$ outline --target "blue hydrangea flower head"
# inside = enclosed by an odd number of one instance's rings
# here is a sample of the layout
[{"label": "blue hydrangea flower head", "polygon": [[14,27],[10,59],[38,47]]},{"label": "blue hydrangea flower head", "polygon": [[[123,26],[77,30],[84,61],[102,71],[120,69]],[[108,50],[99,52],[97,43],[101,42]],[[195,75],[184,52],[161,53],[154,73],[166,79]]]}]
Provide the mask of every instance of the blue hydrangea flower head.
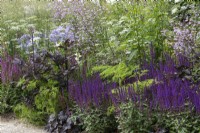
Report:
[{"label": "blue hydrangea flower head", "polygon": [[59,43],[61,43],[67,40],[68,38],[70,41],[74,41],[75,40],[74,35],[74,34],[71,29],[72,29],[71,26],[66,26],[66,28],[62,27],[64,26],[60,26],[58,27],[52,31],[49,37],[50,41],[56,44]]}]

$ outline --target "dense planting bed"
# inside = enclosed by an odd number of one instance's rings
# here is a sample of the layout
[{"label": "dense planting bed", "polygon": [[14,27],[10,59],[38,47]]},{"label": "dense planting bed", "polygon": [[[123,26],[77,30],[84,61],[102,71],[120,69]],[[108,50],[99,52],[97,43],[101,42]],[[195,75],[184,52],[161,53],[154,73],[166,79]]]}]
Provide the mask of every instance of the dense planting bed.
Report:
[{"label": "dense planting bed", "polygon": [[[200,2],[196,1],[189,1],[177,0],[165,1],[125,0],[121,1],[97,0],[96,1],[62,0],[43,1],[37,0],[28,1],[20,0],[4,0],[0,2],[0,64],[1,80],[0,93],[0,114],[5,115],[12,112],[17,118],[25,120],[34,125],[43,127],[47,132],[54,133],[162,133],[196,133],[200,132],[200,68],[200,50]],[[6,124],[10,129],[3,128],[2,132],[15,132],[12,122]],[[33,132],[38,129],[32,128]],[[0,133],[1,131],[1,120],[0,122]],[[24,127],[24,125],[19,125],[19,127]],[[25,132],[30,129],[25,128]],[[43,132],[43,130],[38,130],[38,132]]]}]

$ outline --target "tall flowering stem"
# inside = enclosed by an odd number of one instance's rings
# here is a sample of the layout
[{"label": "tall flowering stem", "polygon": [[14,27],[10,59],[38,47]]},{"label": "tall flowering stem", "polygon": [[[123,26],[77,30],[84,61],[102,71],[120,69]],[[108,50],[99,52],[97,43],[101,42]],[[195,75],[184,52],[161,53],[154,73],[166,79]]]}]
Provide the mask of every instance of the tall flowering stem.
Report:
[{"label": "tall flowering stem", "polygon": [[[180,111],[189,110],[193,108],[195,108],[196,113],[200,113],[200,106],[199,85],[192,82],[191,79],[187,79],[187,74],[191,73],[184,70],[188,68],[192,67],[192,63],[188,60],[188,58],[181,54],[177,55],[173,58],[165,53],[164,63],[163,61],[159,61],[158,64],[157,64],[152,61],[149,64],[147,63],[143,65],[143,69],[149,70],[148,71],[148,73],[142,77],[142,80],[150,79],[154,79],[155,80],[153,85],[148,88],[146,88],[142,97],[143,102],[147,102],[152,109],[168,110],[175,111]],[[151,53],[151,58],[155,57],[154,56],[154,52]]]},{"label": "tall flowering stem", "polygon": [[90,78],[88,78],[82,81],[83,82],[75,83],[71,84],[69,91],[70,98],[71,98],[81,107],[86,107],[96,106],[94,107],[104,106],[108,105],[112,103],[111,100],[110,95],[111,89],[116,87],[116,84],[114,83],[109,83],[103,82],[98,74]]},{"label": "tall flowering stem", "polygon": [[147,86],[143,88],[145,90],[136,91],[134,90],[142,89],[137,87],[139,85],[127,87],[118,87],[114,89],[114,93],[109,93],[109,96],[113,104],[117,106],[121,103],[127,102],[131,99],[134,103],[140,107],[144,104],[148,105],[149,109],[153,110],[170,111],[176,112],[187,111],[195,111],[196,113],[200,113],[200,94],[199,83],[194,83],[188,74],[191,73],[186,70],[192,67],[192,63],[188,59],[188,58],[183,55],[177,55],[173,57],[167,54],[164,54],[164,61],[154,62],[154,58],[155,54],[153,49],[151,49],[151,59],[149,63],[143,61],[142,69],[147,70],[147,74],[143,75],[139,79],[133,78],[132,81],[130,79],[129,83],[137,83],[138,80],[142,82],[150,79],[154,80],[153,84],[147,87]]},{"label": "tall flowering stem", "polygon": [[7,53],[4,53],[3,57],[1,59],[1,63],[0,61],[1,67],[1,82],[4,84],[8,84],[12,81],[18,80],[19,79],[21,74],[21,70],[19,65],[14,63],[14,58],[15,56],[13,57]]}]

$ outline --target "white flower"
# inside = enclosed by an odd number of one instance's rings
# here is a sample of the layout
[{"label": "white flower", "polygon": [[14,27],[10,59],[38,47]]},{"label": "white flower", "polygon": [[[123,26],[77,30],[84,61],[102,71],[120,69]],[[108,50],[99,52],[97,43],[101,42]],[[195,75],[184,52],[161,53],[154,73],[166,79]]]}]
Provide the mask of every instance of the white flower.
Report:
[{"label": "white flower", "polygon": [[80,59],[81,57],[80,53],[75,53],[75,59],[78,63],[79,64],[80,63]]},{"label": "white flower", "polygon": [[172,14],[176,13],[178,9],[176,8],[175,7],[172,11]]},{"label": "white flower", "polygon": [[33,8],[35,7],[28,5],[30,6],[24,6],[24,10],[25,14],[29,14],[29,15],[33,14],[35,9]]},{"label": "white flower", "polygon": [[37,41],[41,39],[40,37],[35,37],[34,36],[33,41]]},{"label": "white flower", "polygon": [[60,43],[56,42],[56,45],[54,46],[59,47],[60,45]]},{"label": "white flower", "polygon": [[175,3],[178,3],[182,1],[183,0],[175,0]]}]

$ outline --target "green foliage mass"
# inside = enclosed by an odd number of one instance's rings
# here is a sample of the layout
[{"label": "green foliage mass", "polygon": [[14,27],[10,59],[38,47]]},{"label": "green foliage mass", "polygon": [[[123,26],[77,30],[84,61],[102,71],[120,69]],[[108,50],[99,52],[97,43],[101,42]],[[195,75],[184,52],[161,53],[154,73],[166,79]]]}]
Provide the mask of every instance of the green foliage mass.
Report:
[{"label": "green foliage mass", "polygon": [[137,91],[143,91],[145,87],[150,87],[154,82],[154,80],[152,79],[146,79],[148,80],[141,81],[137,81],[133,84],[133,88]]},{"label": "green foliage mass", "polygon": [[162,132],[161,131],[165,133],[169,132],[172,133],[186,133],[190,132],[195,133],[200,131],[199,128],[199,124],[200,122],[199,117],[200,117],[198,114],[194,114],[191,112],[179,112],[181,113],[175,112],[164,112],[156,110],[152,111],[148,110],[148,106],[147,108],[143,103],[140,107],[144,108],[142,110],[138,108],[137,104],[131,103],[133,102],[129,102],[120,105],[120,113],[116,117],[119,124],[118,128],[120,132],[125,133],[129,132],[134,133],[136,132],[139,133],[160,132]]},{"label": "green foliage mass", "polygon": [[[50,31],[50,30],[53,25],[52,21],[51,20],[51,13],[47,7],[49,2],[50,1],[38,1],[32,0],[34,1],[14,0],[12,0],[7,1],[1,1],[0,8],[1,17],[0,22],[0,36],[1,46],[6,49],[6,51],[10,53],[10,54],[19,53],[23,56],[27,56],[23,50],[21,50],[17,41],[22,35],[26,34],[30,34],[30,27],[34,27],[35,28],[35,35],[33,36],[37,36],[36,34],[41,33],[47,35]],[[42,40],[40,40],[40,47],[37,48],[39,49],[49,47],[49,42],[45,39],[48,39],[46,38]]]},{"label": "green foliage mass", "polygon": [[135,65],[137,66],[128,66],[124,63],[122,62],[116,65],[112,66],[105,65],[97,66],[93,68],[93,72],[100,72],[100,76],[103,78],[107,79],[109,80],[110,78],[112,82],[116,82],[120,84],[128,77],[133,77],[135,73],[133,73],[134,71],[135,70],[139,68],[139,66]]},{"label": "green foliage mass", "polygon": [[13,86],[8,85],[4,86],[2,85],[0,88],[0,114],[2,114],[12,112],[13,107],[14,107],[19,103],[21,99],[20,94],[20,92],[21,94],[20,89],[16,88],[11,87]]},{"label": "green foliage mass", "polygon": [[48,117],[48,115],[44,112],[39,111],[31,108],[23,104],[19,104],[15,106],[14,111],[17,117],[24,119],[33,124],[38,126],[45,125],[46,123],[46,121]]},{"label": "green foliage mass", "polygon": [[84,128],[86,132],[93,133],[113,133],[117,131],[117,127],[118,123],[116,121],[116,117],[115,119],[114,114],[113,107],[112,107],[108,110],[107,111],[102,109],[96,109],[82,110],[78,107],[75,107],[74,111],[76,112],[72,114],[72,119],[79,117],[82,121],[83,119],[83,128]]},{"label": "green foliage mass", "polygon": [[[6,51],[10,54],[18,53],[20,57],[25,58],[19,65],[26,64],[28,59],[30,59],[30,69],[25,65],[33,77],[27,78],[21,78],[17,84],[9,84],[4,86],[0,86],[0,114],[9,112],[13,110],[18,117],[27,119],[32,123],[38,125],[43,125],[47,119],[48,115],[58,113],[61,109],[61,103],[65,106],[67,101],[70,107],[74,102],[68,101],[67,93],[61,94],[61,89],[66,87],[66,79],[68,80],[70,70],[66,62],[69,62],[74,59],[80,69],[76,78],[81,77],[85,67],[88,71],[86,75],[91,72],[94,73],[98,72],[102,78],[108,81],[118,83],[120,87],[127,87],[132,86],[137,91],[142,92],[143,89],[150,86],[155,83],[155,79],[149,79],[141,82],[140,77],[148,72],[140,68],[143,61],[150,61],[150,44],[153,44],[155,51],[155,62],[161,58],[164,52],[172,52],[173,45],[175,40],[171,39],[173,28],[170,21],[173,20],[173,23],[177,23],[191,16],[197,22],[197,26],[189,26],[189,29],[196,35],[194,42],[199,45],[200,40],[199,27],[199,18],[194,16],[198,16],[199,6],[195,4],[188,5],[182,0],[167,2],[162,0],[154,1],[150,0],[142,1],[135,0],[117,1],[111,4],[101,0],[99,5],[94,3],[88,3],[79,9],[84,14],[76,14],[76,9],[73,9],[75,12],[60,20],[53,19],[53,13],[49,9],[49,1],[45,1],[37,0],[33,1],[15,0],[8,1],[4,0],[0,0],[0,38],[1,52]],[[106,109],[89,109],[84,111],[79,108],[76,110],[74,116],[80,116],[84,121],[84,127],[87,133],[103,133],[118,132],[127,133],[131,132],[135,133],[156,132],[170,132],[175,133],[200,132],[200,120],[198,115],[192,113],[182,112],[183,113],[170,112],[165,114],[157,110],[150,112],[143,104],[139,103],[128,102],[120,105],[120,108],[112,106]],[[63,26],[71,24],[75,36],[75,41],[68,46],[65,44],[55,47],[50,41],[48,37],[51,31],[59,26]],[[46,36],[34,44],[35,49],[31,47],[26,54],[25,49],[19,47],[18,40],[24,34],[31,34],[30,28],[35,29],[33,36],[41,35]],[[200,78],[199,69],[199,64],[194,64],[191,71],[192,81],[198,82]],[[46,49],[49,57],[46,62],[40,58],[42,56],[35,53],[36,48],[38,51]],[[126,79],[135,78],[135,82],[129,84],[125,84]],[[37,63],[38,71],[34,71]],[[167,29],[165,36],[162,31]],[[64,103],[58,98],[63,98]],[[55,52],[55,56],[49,54]],[[64,0],[63,4],[69,2]],[[98,9],[100,12],[93,12]],[[195,52],[200,52],[196,48]]]},{"label": "green foliage mass", "polygon": [[58,97],[59,91],[58,87],[55,87],[55,84],[58,84],[54,81],[51,80],[47,82],[49,83],[42,86],[40,86],[40,88],[39,92],[36,96],[35,98],[35,102],[36,108],[42,111],[43,112],[45,112],[49,114],[54,113],[56,113],[58,108]]},{"label": "green foliage mass", "polygon": [[55,86],[57,86],[57,82],[52,80],[50,80],[47,82],[41,82],[37,80],[32,80],[28,82],[26,80],[22,79],[17,83],[18,87],[22,87],[23,89],[21,96],[22,94],[23,99],[20,104],[17,105],[14,109],[14,111],[18,117],[24,118],[28,119],[31,123],[38,125],[40,124],[44,124],[48,115],[52,114],[53,113],[57,113],[58,109],[59,109],[59,105],[58,101],[59,101],[58,97],[60,93],[58,87]]},{"label": "green foliage mass", "polygon": [[147,61],[149,58],[148,54],[149,52],[149,44],[152,43],[154,44],[156,52],[156,58],[161,58],[163,50],[168,50],[168,46],[165,43],[165,38],[162,34],[162,30],[170,28],[169,21],[170,9],[171,5],[167,2],[161,1],[155,1],[157,2],[151,1],[140,2],[132,1],[119,1],[109,6],[108,5],[108,10],[107,14],[102,19],[103,26],[105,27],[102,34],[104,35],[105,42],[99,45],[96,54],[95,58],[101,58],[102,63],[113,64],[119,63],[124,61],[129,64],[140,64],[144,57]]},{"label": "green foliage mass", "polygon": [[143,113],[138,111],[137,108],[135,108],[132,102],[130,102],[126,104],[122,104],[120,107],[120,111],[121,109],[119,116],[117,116],[117,122],[119,123],[118,130],[119,128],[120,132],[125,133],[129,132],[132,133],[138,132],[139,133],[143,133],[148,132],[150,127],[153,123],[153,121],[149,119],[148,118],[148,113]]},{"label": "green foliage mass", "polygon": [[[94,72],[92,73],[99,72],[100,74],[100,76],[108,81],[114,82],[118,83],[121,87],[124,87],[128,89],[129,87],[133,87],[137,92],[141,92],[143,91],[145,87],[149,87],[154,83],[154,79],[149,79],[142,81],[140,81],[140,77],[146,74],[147,72],[147,70],[142,70],[138,71],[139,69],[139,65],[131,66],[130,65],[128,66],[124,63],[120,63],[118,64],[113,66],[103,65],[93,67],[92,71]],[[123,84],[124,82],[127,78],[137,78],[137,80],[135,82],[126,84]],[[118,92],[116,90],[112,90],[113,95],[114,94]],[[127,92],[128,94],[128,91]]]}]

